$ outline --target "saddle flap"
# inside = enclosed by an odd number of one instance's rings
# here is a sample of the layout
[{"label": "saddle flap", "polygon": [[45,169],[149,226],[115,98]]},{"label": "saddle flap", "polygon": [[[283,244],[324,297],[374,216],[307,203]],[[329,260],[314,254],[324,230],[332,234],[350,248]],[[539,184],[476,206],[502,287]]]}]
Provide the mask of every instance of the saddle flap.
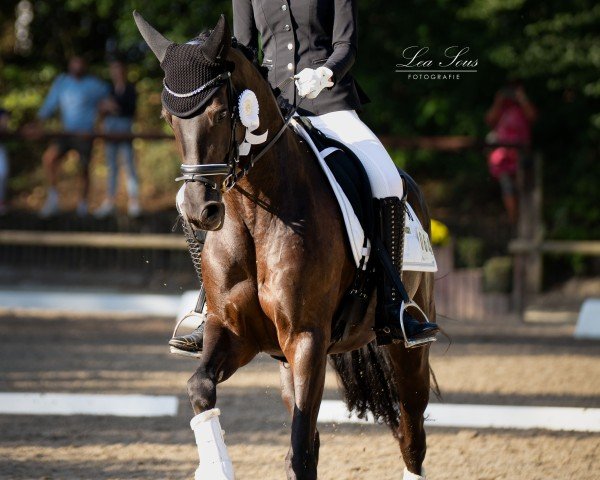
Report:
[{"label": "saddle flap", "polygon": [[327,136],[313,125],[307,117],[298,117],[305,131],[309,135],[315,146],[347,198],[367,238],[372,238],[374,223],[374,218],[372,202],[373,197],[367,173],[361,161],[348,146]]}]

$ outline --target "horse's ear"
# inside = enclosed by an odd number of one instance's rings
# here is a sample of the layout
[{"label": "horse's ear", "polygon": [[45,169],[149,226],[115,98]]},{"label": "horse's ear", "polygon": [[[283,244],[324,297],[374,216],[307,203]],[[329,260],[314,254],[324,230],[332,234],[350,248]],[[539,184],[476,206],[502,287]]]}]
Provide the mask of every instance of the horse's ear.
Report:
[{"label": "horse's ear", "polygon": [[172,42],[166,38],[155,29],[136,11],[133,12],[134,19],[139,30],[145,41],[161,63],[165,56],[167,49],[174,42]]},{"label": "horse's ear", "polygon": [[209,61],[217,63],[224,61],[231,46],[231,34],[229,26],[224,14],[221,14],[216,26],[212,31],[210,35],[202,45],[202,49],[205,56]]}]

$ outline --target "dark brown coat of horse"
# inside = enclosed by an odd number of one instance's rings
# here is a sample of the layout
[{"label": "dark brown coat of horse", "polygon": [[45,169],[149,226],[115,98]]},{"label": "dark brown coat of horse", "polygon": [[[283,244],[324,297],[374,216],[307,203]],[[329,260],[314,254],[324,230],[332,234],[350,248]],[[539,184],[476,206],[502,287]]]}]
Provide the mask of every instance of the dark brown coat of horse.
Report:
[{"label": "dark brown coat of horse", "polygon": [[[226,380],[260,352],[285,357],[290,365],[280,364],[282,397],[292,419],[291,444],[286,460],[287,479],[316,479],[319,444],[316,422],[323,392],[328,355],[341,380],[348,405],[363,415],[369,410],[389,425],[399,442],[403,458],[410,472],[420,474],[426,450],[423,414],[429,399],[429,346],[408,350],[402,345],[375,347],[373,330],[375,297],[371,301],[365,321],[340,342],[332,343],[331,338],[333,315],[354,278],[355,266],[346,240],[342,216],[330,187],[308,146],[289,128],[238,185],[269,207],[265,209],[234,188],[222,194],[199,183],[187,183],[183,205],[186,218],[195,228],[209,230],[202,257],[208,311],[203,354],[197,369],[188,382],[188,394],[196,414],[215,407],[217,384]],[[173,129],[184,164],[220,163],[226,157],[231,127],[226,89],[222,88],[194,118],[180,119],[163,110],[163,116]],[[283,125],[283,118],[270,86],[256,67],[238,48],[230,47],[231,37],[223,17],[206,42],[218,42],[219,48],[235,66],[232,75],[233,86],[238,93],[248,88],[256,93],[260,107],[261,133],[268,128],[270,140]],[[404,272],[403,279],[410,295],[434,322],[433,273]],[[424,199],[415,184],[409,183],[409,199],[426,230],[430,224]],[[234,133],[240,141],[244,135],[240,124]]]}]

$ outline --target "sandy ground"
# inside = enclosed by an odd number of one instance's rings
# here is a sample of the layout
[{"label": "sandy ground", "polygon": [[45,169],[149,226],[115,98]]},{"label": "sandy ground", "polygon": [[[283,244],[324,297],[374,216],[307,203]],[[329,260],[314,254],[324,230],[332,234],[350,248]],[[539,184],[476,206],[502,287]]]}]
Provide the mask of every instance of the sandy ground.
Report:
[{"label": "sandy ground", "polygon": [[[0,479],[192,479],[197,459],[193,436],[188,424],[192,415],[185,396],[185,382],[194,370],[194,361],[169,357],[165,342],[172,326],[169,319],[159,320],[0,315],[0,391],[174,394],[181,398],[178,417],[148,419],[80,416],[0,416]],[[548,325],[488,325],[447,321],[445,326],[452,338],[452,345],[441,342],[434,347],[432,361],[446,402],[463,403],[600,407],[600,342],[571,340],[572,326]],[[538,431],[446,429],[429,426],[426,465],[430,479],[600,479],[600,435]],[[288,449],[289,421],[279,398],[277,362],[261,356],[220,387],[218,405],[222,411],[222,423],[238,479],[284,479],[283,460]],[[319,475],[320,479],[401,479],[403,466],[397,444],[384,426],[321,424],[321,449]],[[325,398],[339,398],[335,378],[331,373],[327,379]]]}]

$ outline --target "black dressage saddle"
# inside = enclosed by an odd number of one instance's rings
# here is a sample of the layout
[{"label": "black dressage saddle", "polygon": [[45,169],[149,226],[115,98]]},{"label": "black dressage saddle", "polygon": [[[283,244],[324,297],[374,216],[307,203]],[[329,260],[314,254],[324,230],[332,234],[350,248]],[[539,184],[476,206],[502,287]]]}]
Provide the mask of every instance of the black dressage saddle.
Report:
[{"label": "black dressage saddle", "polygon": [[345,144],[325,135],[322,131],[313,126],[308,117],[297,117],[315,145],[320,152],[332,147],[331,153],[325,156],[324,160],[348,199],[356,215],[367,238],[372,239],[373,237],[375,223],[373,205],[373,198],[368,175],[362,163],[350,148]]}]

